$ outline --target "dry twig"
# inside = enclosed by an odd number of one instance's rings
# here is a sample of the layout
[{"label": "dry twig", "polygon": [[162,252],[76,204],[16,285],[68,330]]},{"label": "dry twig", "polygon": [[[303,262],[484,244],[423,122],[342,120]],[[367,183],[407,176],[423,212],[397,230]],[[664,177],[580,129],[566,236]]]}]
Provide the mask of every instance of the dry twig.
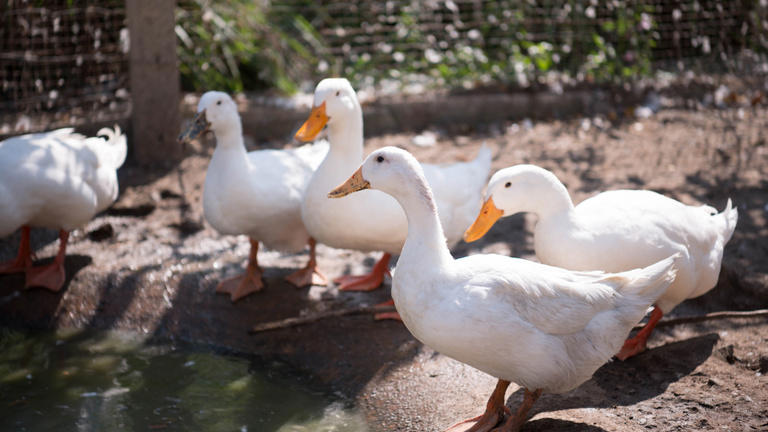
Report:
[{"label": "dry twig", "polygon": [[263,323],[255,325],[250,331],[250,333],[255,333],[292,327],[311,323],[319,320],[347,315],[364,314],[372,314],[386,312],[394,312],[395,308],[391,306],[364,306],[360,307],[334,310],[298,317],[293,317],[280,320]]},{"label": "dry twig", "polygon": [[[364,314],[372,314],[386,312],[394,312],[396,308],[389,306],[363,306],[359,307],[334,310],[298,317],[294,317],[258,324],[251,329],[249,333],[256,333],[293,327],[312,323],[324,319],[349,315]],[[762,309],[751,311],[727,311],[717,312],[701,315],[664,319],[658,322],[656,327],[663,327],[721,319],[746,318],[768,317],[768,309]],[[644,322],[635,326],[632,330],[638,330],[644,327]]]},{"label": "dry twig", "polygon": [[[717,312],[701,315],[680,317],[660,320],[657,324],[656,327],[672,326],[681,324],[701,322],[720,319],[741,318],[745,318],[768,317],[768,309],[759,309],[761,310],[745,311],[727,311]],[[635,326],[632,330],[638,330],[644,327],[646,323],[642,323]]]}]

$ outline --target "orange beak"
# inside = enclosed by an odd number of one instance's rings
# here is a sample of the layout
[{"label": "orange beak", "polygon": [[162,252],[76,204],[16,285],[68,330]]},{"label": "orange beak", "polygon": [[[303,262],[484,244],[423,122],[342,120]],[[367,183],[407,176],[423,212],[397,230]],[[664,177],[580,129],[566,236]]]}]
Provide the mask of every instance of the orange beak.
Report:
[{"label": "orange beak", "polygon": [[312,108],[309,117],[297,132],[294,137],[302,142],[306,142],[314,140],[327,123],[329,118],[326,114],[325,101],[321,105]]},{"label": "orange beak", "polygon": [[328,198],[341,198],[354,192],[370,188],[370,183],[362,177],[362,166],[356,170],[349,179],[328,193]]},{"label": "orange beak", "polygon": [[473,224],[465,232],[463,237],[466,242],[471,242],[479,239],[484,236],[499,218],[503,216],[503,211],[498,209],[495,205],[491,196],[484,204],[478,216]]}]

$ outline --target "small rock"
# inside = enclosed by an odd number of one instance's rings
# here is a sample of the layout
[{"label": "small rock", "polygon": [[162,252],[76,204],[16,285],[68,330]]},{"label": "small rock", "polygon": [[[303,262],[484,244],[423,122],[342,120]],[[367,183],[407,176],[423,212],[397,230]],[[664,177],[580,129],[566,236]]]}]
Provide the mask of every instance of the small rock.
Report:
[{"label": "small rock", "polygon": [[319,286],[314,286],[314,285],[310,287],[307,295],[308,299],[312,301],[317,301],[317,302],[321,301],[328,290],[327,288]]},{"label": "small rock", "polygon": [[415,136],[411,139],[413,144],[419,147],[430,147],[434,146],[437,142],[437,137],[435,133],[430,131],[426,131],[421,134]]},{"label": "small rock", "polygon": [[724,85],[720,85],[715,91],[713,97],[715,105],[719,107],[724,107],[727,96],[731,93],[729,88]]},{"label": "small rock", "polygon": [[708,386],[715,386],[722,387],[723,385],[722,381],[719,380],[719,379],[712,377],[710,377],[707,383]]},{"label": "small rock", "polygon": [[163,189],[160,193],[160,198],[163,199],[179,199],[183,197],[179,194],[175,192],[168,189]]},{"label": "small rock", "polygon": [[112,237],[114,234],[114,229],[110,223],[105,223],[94,230],[87,233],[87,235],[90,240],[96,242],[102,241]]},{"label": "small rock", "polygon": [[156,208],[156,205],[152,203],[146,203],[137,205],[124,207],[112,207],[106,210],[105,214],[116,216],[139,217],[147,216],[153,212]]},{"label": "small rock", "polygon": [[768,356],[761,356],[759,360],[759,372],[762,374],[768,373]]},{"label": "small rock", "polygon": [[181,236],[186,237],[194,234],[204,229],[203,225],[199,222],[189,219],[185,219],[180,222],[169,225],[174,228],[178,231]]},{"label": "small rock", "polygon": [[644,106],[640,106],[634,110],[634,113],[637,118],[644,119],[651,117],[654,113],[652,109],[648,107]]},{"label": "small rock", "polygon": [[528,130],[534,129],[533,128],[533,123],[529,118],[525,118],[522,122],[522,125],[523,129]]},{"label": "small rock", "polygon": [[734,355],[734,346],[731,344],[728,345],[717,350],[717,356],[724,360],[730,364],[732,364],[739,359]]}]

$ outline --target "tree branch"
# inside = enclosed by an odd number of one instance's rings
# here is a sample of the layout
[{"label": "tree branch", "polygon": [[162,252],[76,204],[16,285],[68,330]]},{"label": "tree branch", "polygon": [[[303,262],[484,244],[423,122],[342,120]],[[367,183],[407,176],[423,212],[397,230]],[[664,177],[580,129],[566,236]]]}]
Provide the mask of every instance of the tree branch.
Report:
[{"label": "tree branch", "polygon": [[[660,327],[673,326],[681,324],[701,322],[720,319],[745,318],[768,317],[768,309],[759,309],[761,310],[745,311],[728,311],[716,312],[702,315],[673,318],[660,320],[655,327]],[[642,329],[645,325],[643,322],[635,326],[632,330],[637,330]]]},{"label": "tree branch", "polygon": [[[256,333],[287,328],[309,324],[324,319],[344,316],[348,315],[371,314],[396,311],[394,307],[390,306],[361,306],[358,307],[334,310],[298,317],[294,317],[258,324],[251,329],[248,333]],[[754,318],[763,317],[768,317],[768,309],[761,309],[752,311],[724,311],[711,313],[702,315],[663,319],[657,323],[656,327],[663,327],[722,319]],[[642,329],[645,325],[643,322],[635,326],[632,330],[637,330]]]},{"label": "tree branch", "polygon": [[386,312],[394,312],[395,308],[391,306],[363,306],[359,307],[334,310],[298,317],[293,317],[280,320],[263,323],[255,325],[248,333],[255,333],[286,328],[303,325],[318,321],[323,319],[343,316],[347,315],[366,314],[372,314]]}]

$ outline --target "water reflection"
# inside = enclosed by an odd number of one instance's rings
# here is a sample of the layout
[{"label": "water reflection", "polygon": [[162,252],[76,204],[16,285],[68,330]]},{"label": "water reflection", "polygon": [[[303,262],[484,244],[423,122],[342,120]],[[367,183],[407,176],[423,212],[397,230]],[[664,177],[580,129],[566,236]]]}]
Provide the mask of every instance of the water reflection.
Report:
[{"label": "water reflection", "polygon": [[0,328],[0,419],[0,430],[27,431],[55,430],[60,431],[268,431],[291,432],[307,431],[354,432],[367,430],[362,415],[325,395],[308,389],[277,364],[263,370],[254,370],[250,361],[236,356],[222,355],[207,350],[152,344],[133,334],[117,332],[67,331],[32,333]]}]

